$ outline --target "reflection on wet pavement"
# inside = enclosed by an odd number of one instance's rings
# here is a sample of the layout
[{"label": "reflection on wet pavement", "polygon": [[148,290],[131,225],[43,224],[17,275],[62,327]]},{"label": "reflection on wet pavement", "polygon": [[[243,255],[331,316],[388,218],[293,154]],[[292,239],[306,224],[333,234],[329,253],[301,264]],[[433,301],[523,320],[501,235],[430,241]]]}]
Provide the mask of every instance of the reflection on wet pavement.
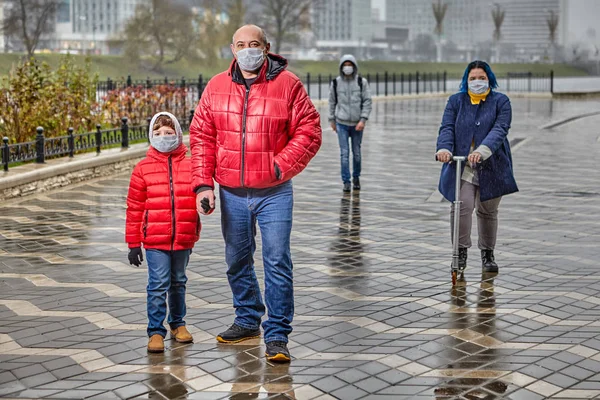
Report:
[{"label": "reflection on wet pavement", "polygon": [[[127,262],[127,249],[123,239],[128,174],[76,184],[63,190],[23,198],[0,206],[0,398],[290,399],[524,399],[600,397],[600,266],[597,261],[600,232],[598,195],[598,117],[575,121],[550,130],[540,126],[600,104],[513,98],[514,170],[522,192],[502,199],[497,255],[501,273],[482,276],[479,261],[474,256],[457,288],[450,288],[450,247],[447,204],[435,196],[440,166],[431,160],[445,99],[374,102],[374,112],[364,136],[362,190],[343,195],[339,178],[339,148],[334,133],[325,129],[323,147],[306,171],[294,179],[295,205],[292,240],[296,311],[290,343],[291,365],[271,365],[264,360],[264,347],[259,339],[235,345],[220,345],[213,338],[233,321],[230,291],[226,276],[218,207],[213,216],[203,218],[202,239],[194,249],[189,266],[187,323],[196,341],[186,346],[167,339],[165,355],[146,354],[146,268],[132,268]],[[262,275],[261,249],[257,250],[257,275]]]}]

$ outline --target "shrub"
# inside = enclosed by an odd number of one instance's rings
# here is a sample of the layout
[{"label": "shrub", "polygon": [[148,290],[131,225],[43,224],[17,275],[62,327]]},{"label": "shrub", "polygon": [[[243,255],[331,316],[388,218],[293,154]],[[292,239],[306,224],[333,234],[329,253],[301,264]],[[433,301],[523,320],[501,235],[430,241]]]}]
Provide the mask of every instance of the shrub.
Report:
[{"label": "shrub", "polygon": [[92,130],[101,117],[96,97],[97,76],[91,73],[89,58],[84,66],[77,66],[70,55],[62,57],[58,69],[52,70],[49,65],[34,59],[15,65],[8,77],[4,77],[0,90],[0,135],[7,136],[11,142],[26,142],[34,139],[37,126],[43,126],[46,137],[64,136],[70,126],[77,132]]},{"label": "shrub", "polygon": [[112,90],[102,98],[102,107],[104,119],[114,126],[119,126],[121,123],[120,119],[123,115],[128,117],[130,125],[143,125],[147,123],[147,119],[159,111],[168,111],[175,115],[179,118],[182,125],[186,122],[181,118],[187,118],[187,113],[189,108],[193,103],[187,88],[183,87],[178,87],[173,84],[164,84],[148,88],[142,85],[123,87]]}]

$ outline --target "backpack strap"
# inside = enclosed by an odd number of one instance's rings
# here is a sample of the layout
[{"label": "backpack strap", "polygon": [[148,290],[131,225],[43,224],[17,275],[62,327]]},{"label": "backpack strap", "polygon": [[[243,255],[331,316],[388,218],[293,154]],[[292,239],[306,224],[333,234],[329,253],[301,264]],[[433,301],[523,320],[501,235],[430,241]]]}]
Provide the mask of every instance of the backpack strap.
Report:
[{"label": "backpack strap", "polygon": [[335,101],[336,106],[338,101],[337,84],[337,77],[335,77],[332,81],[334,95]]},{"label": "backpack strap", "polygon": [[360,89],[361,97],[361,101],[360,108],[362,114],[363,104],[363,79],[361,75],[359,75],[357,76],[358,80],[358,85]]}]

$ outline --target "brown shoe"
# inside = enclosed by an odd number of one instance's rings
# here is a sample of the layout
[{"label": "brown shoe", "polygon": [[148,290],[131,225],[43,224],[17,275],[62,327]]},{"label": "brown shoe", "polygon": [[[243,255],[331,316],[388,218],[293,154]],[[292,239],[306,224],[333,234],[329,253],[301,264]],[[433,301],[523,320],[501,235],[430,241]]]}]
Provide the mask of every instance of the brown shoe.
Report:
[{"label": "brown shoe", "polygon": [[149,339],[147,349],[149,353],[160,353],[164,352],[164,339],[161,335],[157,334],[153,334]]},{"label": "brown shoe", "polygon": [[193,342],[193,338],[185,326],[181,326],[172,331],[171,329],[171,337],[175,339],[178,343],[191,343]]}]

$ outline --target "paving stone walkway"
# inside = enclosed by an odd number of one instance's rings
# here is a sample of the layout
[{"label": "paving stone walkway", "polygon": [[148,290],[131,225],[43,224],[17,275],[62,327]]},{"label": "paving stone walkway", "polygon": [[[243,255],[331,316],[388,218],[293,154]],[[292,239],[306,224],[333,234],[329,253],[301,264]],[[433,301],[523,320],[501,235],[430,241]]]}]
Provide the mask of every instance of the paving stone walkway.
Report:
[{"label": "paving stone walkway", "polygon": [[[188,272],[188,322],[196,342],[185,346],[168,340],[165,355],[146,354],[145,305],[146,269],[129,266],[123,235],[128,174],[95,180],[0,205],[0,398],[116,399],[141,398],[154,399],[485,399],[600,398],[600,167],[600,116],[577,120],[547,131],[538,128],[552,120],[600,109],[599,102],[514,99],[514,120],[511,134],[516,176],[522,192],[502,199],[497,257],[501,268],[498,276],[481,275],[477,251],[472,249],[465,277],[454,290],[450,284],[449,205],[436,194],[439,165],[432,160],[444,98],[377,102],[363,142],[363,191],[342,195],[336,135],[326,129],[322,150],[304,173],[294,180],[295,208],[292,249],[295,269],[296,313],[290,347],[294,359],[290,365],[272,365],[264,360],[264,346],[257,340],[235,345],[219,345],[213,337],[233,321],[230,290],[227,283],[218,211],[203,220],[202,238],[194,250]],[[262,276],[259,242],[257,269]]]}]

